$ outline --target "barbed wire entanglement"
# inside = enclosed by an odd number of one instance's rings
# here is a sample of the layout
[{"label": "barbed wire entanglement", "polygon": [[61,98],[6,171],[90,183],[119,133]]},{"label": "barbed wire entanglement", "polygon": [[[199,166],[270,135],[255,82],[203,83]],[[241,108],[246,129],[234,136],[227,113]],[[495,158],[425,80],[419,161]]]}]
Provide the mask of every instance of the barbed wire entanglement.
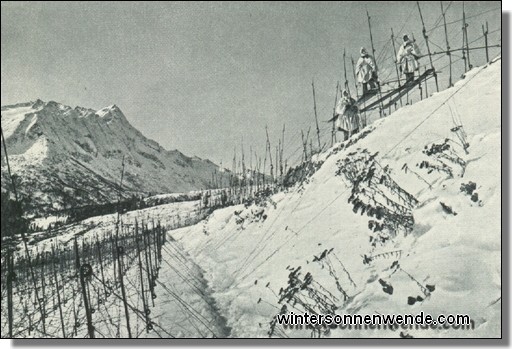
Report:
[{"label": "barbed wire entanglement", "polygon": [[[24,216],[15,173],[11,171],[7,146],[2,129],[2,146],[8,174],[10,192],[14,198],[9,230],[2,233],[1,276],[1,336],[12,338],[109,338],[154,336],[164,338],[175,337],[189,332],[206,337],[219,337],[228,334],[226,326],[214,326],[204,314],[161,278],[161,266],[170,269],[213,311],[217,307],[204,290],[206,286],[197,270],[183,262],[188,258],[175,242],[169,240],[169,231],[195,224],[205,219],[216,209],[236,205],[269,204],[268,199],[274,193],[285,191],[290,195],[300,195],[304,185],[323,163],[322,153],[331,146],[331,153],[351,147],[375,129],[373,121],[389,115],[401,107],[429,97],[436,92],[431,79],[446,75],[448,83],[438,89],[452,87],[458,76],[451,70],[456,64],[466,82],[455,87],[449,96],[388,151],[392,152],[477,75],[465,76],[473,67],[491,62],[501,48],[501,40],[494,37],[502,28],[489,28],[488,23],[482,24],[482,36],[468,38],[467,22],[499,8],[473,13],[455,21],[446,21],[445,15],[458,5],[452,1],[441,7],[441,13],[430,29],[423,27],[424,42],[416,38],[421,49],[427,49],[428,64],[424,64],[421,69],[433,68],[433,72],[405,95],[386,98],[387,93],[402,88],[407,82],[398,72],[395,47],[401,44],[399,38],[417,7],[421,11],[420,4],[411,4],[411,10],[397,32],[391,31],[391,37],[370,39],[380,50],[371,47],[382,74],[378,100],[365,107],[365,128],[344,142],[336,142],[334,125],[318,123],[332,116],[331,106],[316,105],[314,85],[311,115],[293,128],[279,125],[280,135],[276,142],[267,132],[260,148],[265,148],[263,157],[251,146],[248,155],[243,143],[234,153],[231,168],[221,167],[213,172],[208,187],[182,198],[171,197],[147,198],[131,202],[119,200],[103,207],[75,207],[69,217],[74,217],[72,230],[61,227],[42,229],[30,225]],[[275,224],[285,211],[283,207],[277,208],[267,228],[255,245],[250,247],[234,273],[233,289],[251,276],[348,191],[352,190],[351,202],[355,212],[369,213],[376,218],[369,221],[369,229],[379,232],[373,242],[374,246],[387,239],[395,232],[409,233],[413,223],[411,211],[416,202],[414,198],[396,185],[373,155],[360,150],[357,157],[340,164],[339,176],[348,180],[351,186],[320,208],[315,216],[296,230],[279,231]],[[308,274],[299,280],[300,270],[291,268],[289,286],[278,295],[280,304],[299,304],[301,310],[311,310],[303,295],[292,291],[297,284],[309,291],[307,298],[322,299],[319,309],[329,312],[336,304],[343,303],[353,283],[349,274],[339,286],[340,295],[329,294]],[[190,328],[164,328],[160,323],[155,301],[161,293],[168,295],[188,318]],[[176,202],[192,202],[195,206],[186,212],[165,217],[127,218],[125,212],[171,204]],[[328,251],[314,262],[322,263],[337,283],[341,278],[335,270],[341,262],[333,251]],[[344,84],[337,83],[335,102],[342,86],[355,86],[355,95],[361,95],[357,81],[344,60]],[[243,231],[235,229],[213,245],[203,245],[214,250],[230,244]],[[86,223],[84,219],[102,214],[118,214],[115,222]],[[370,159],[376,174],[364,187],[360,179],[368,176],[368,168],[361,169],[359,165]],[[384,189],[392,191],[394,196],[384,205],[382,201]],[[283,234],[283,244],[274,247],[272,239],[277,234]],[[273,326],[271,334],[286,337],[286,333]],[[457,133],[457,140],[464,146],[466,141],[464,133]],[[443,31],[443,40],[432,38],[436,30]],[[485,52],[485,58],[473,55],[474,51]],[[295,208],[303,201],[299,196]],[[452,172],[430,166],[435,170]],[[420,175],[412,172],[430,186]]]}]

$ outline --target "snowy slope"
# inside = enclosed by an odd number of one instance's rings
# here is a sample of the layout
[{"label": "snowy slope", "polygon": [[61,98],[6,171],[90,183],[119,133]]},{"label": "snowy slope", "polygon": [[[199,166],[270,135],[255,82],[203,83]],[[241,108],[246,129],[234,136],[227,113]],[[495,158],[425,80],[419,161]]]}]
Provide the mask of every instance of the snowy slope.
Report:
[{"label": "snowy slope", "polygon": [[[138,269],[134,259],[127,257],[125,276],[128,303],[137,309],[130,314],[132,334],[137,337],[396,337],[499,337],[501,333],[501,250],[500,233],[501,189],[500,185],[501,111],[500,96],[501,62],[499,57],[496,62],[483,68],[475,68],[453,87],[417,104],[403,108],[384,119],[377,121],[346,142],[340,143],[315,158],[317,171],[296,186],[251,206],[238,205],[217,210],[200,222],[208,214],[196,192],[188,193],[189,201],[179,202],[180,195],[157,195],[146,202],[163,204],[121,215],[120,235],[133,236],[134,222],[159,223],[168,233],[151,296],[150,316],[154,329],[145,332],[146,322],[140,313],[143,305],[139,272],[148,267]],[[284,310],[299,313],[305,310],[321,313],[382,314],[469,314],[474,322],[474,329],[335,329],[328,331],[285,329],[273,323],[274,316]],[[117,214],[110,214],[89,219],[32,235],[27,244],[31,253],[49,254],[53,246],[62,251],[71,250],[75,237],[79,244],[108,240],[108,236],[116,231]],[[127,327],[116,281],[115,267],[107,261],[104,265],[107,285],[114,285],[113,297],[101,294],[100,271],[92,252],[82,256],[92,264],[95,276],[90,280],[92,303],[96,311],[92,318],[98,337],[127,337]],[[72,265],[65,271],[69,278],[64,290],[64,319],[67,332],[73,329],[74,304],[79,302],[78,283]],[[9,132],[13,149],[21,149],[25,143],[12,141],[20,130],[36,130],[38,123],[30,113],[26,118],[12,117],[4,132]],[[34,146],[34,142],[14,162],[25,156],[35,162],[40,157],[43,165],[55,156],[51,147]],[[54,304],[48,318],[46,335],[60,337],[59,314]],[[40,336],[41,332],[28,333],[22,307],[16,306],[15,327],[20,336]],[[54,288],[46,287],[48,306],[55,302]],[[42,110],[48,105],[37,103],[15,107]],[[15,304],[27,303],[24,293],[15,292]],[[85,337],[87,329],[83,322],[74,337]],[[21,242],[16,253],[20,259],[26,253]],[[39,317],[37,309],[30,307],[33,322]],[[108,112],[93,113],[98,118],[109,119]],[[6,316],[2,313],[2,332],[6,327]],[[465,140],[469,145],[466,152],[462,145]],[[83,118],[93,116],[82,110]]]},{"label": "snowy slope", "polygon": [[[39,100],[35,102],[2,107],[2,123],[13,173],[22,182],[17,186],[27,201],[25,207],[31,213],[50,212],[88,204],[97,204],[111,201],[118,196],[123,157],[125,157],[125,173],[123,181],[123,195],[127,197],[135,193],[156,193],[185,192],[207,187],[213,173],[218,167],[210,161],[187,157],[178,151],[167,151],[157,143],[144,137],[140,132],[131,126],[119,108],[115,105],[96,111],[80,107],[73,108],[51,101],[46,103]],[[5,160],[2,156],[2,191],[7,187]]]},{"label": "snowy slope", "polygon": [[[272,197],[266,205],[246,207],[242,205],[215,211],[206,222],[169,232],[204,271],[215,300],[234,337],[279,336],[311,336],[311,330],[284,330],[269,324],[284,305],[296,312],[304,311],[303,301],[319,313],[334,305],[337,313],[381,314],[428,313],[436,316],[440,314],[469,314],[474,322],[474,329],[341,330],[320,333],[320,337],[399,337],[400,333],[417,337],[500,337],[501,305],[501,189],[500,184],[501,140],[501,57],[494,64],[473,70],[453,87],[414,105],[405,107],[368,127],[348,142],[338,144],[316,159],[323,166],[302,185]],[[287,291],[288,282],[296,275],[303,283],[308,272],[314,281],[303,290],[291,295],[292,301],[279,300]],[[463,129],[470,146],[465,153],[458,135]],[[476,183],[475,189],[468,194],[461,191],[461,185]],[[365,179],[354,185],[349,176],[363,173]],[[379,212],[401,212],[393,216],[379,216]],[[374,231],[376,224],[383,224],[385,229]],[[409,297],[415,298],[414,304],[408,304]]]}]

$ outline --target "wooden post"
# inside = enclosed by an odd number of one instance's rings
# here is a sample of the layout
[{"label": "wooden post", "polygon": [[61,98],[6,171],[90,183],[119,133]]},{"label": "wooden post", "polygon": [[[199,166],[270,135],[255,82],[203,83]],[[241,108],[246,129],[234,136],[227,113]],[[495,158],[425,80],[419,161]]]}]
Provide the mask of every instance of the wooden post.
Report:
[{"label": "wooden post", "polygon": [[[428,97],[428,78],[426,78],[425,81],[425,95],[427,99]],[[426,73],[427,69],[425,66],[425,71]]]},{"label": "wooden post", "polygon": [[280,169],[282,177],[282,183],[284,180],[283,174],[286,175],[286,174],[284,171],[284,166],[283,162],[284,152],[285,134],[285,124],[283,124],[282,137],[281,147],[280,162]]},{"label": "wooden post", "polygon": [[[374,58],[375,64],[375,70],[378,71],[378,68],[377,63],[375,58],[375,54],[376,52],[374,46],[372,33],[371,26],[371,18],[368,11],[366,11],[367,15],[368,22],[369,28],[370,39],[372,51],[372,54]],[[380,84],[378,87],[379,91],[379,95],[380,101],[379,111],[380,117],[384,116],[384,112],[383,107],[381,90],[380,89]]]},{"label": "wooden post", "polygon": [[126,296],[126,292],[124,284],[123,267],[123,254],[124,254],[122,246],[119,246],[119,235],[120,234],[116,233],[116,240],[115,238],[116,246],[116,251],[118,267],[118,275],[120,283],[121,289],[121,293],[123,301],[125,313],[126,323],[129,338],[132,338],[130,324],[130,320],[128,308],[128,304]]},{"label": "wooden post", "polygon": [[337,83],[335,96],[335,100],[333,110],[332,130],[331,143],[331,147],[333,146],[336,141],[336,131],[335,127],[336,119],[335,121],[336,114],[336,110],[338,93],[339,85],[339,80]]},{"label": "wooden post", "polygon": [[146,232],[144,228],[144,224],[141,225],[143,240],[143,247],[145,256],[146,264],[146,271],[151,295],[152,303],[153,308],[155,305],[153,297],[154,292],[152,276],[151,269],[151,265],[150,260],[148,256],[148,245],[146,237]]},{"label": "wooden post", "polygon": [[465,29],[466,28],[462,27],[462,48],[460,49],[462,52],[462,58],[464,62],[464,69],[466,73],[468,69],[467,67],[467,64],[466,51],[464,47],[465,39]]},{"label": "wooden post", "polygon": [[462,2],[463,10],[463,26],[465,34],[465,40],[467,55],[467,61],[469,70],[473,68],[473,67],[470,62],[469,43],[468,37],[468,33],[467,29],[469,25],[466,22],[465,12],[464,1]]},{"label": "wooden post", "polygon": [[304,134],[302,129],[301,131],[301,135],[303,147],[303,161],[306,162],[307,162],[307,139],[304,138]]},{"label": "wooden post", "polygon": [[72,290],[72,303],[73,307],[74,325],[74,333],[75,337],[77,336],[78,320],[77,315],[75,302],[76,296],[75,289],[73,285],[74,284],[71,284]]},{"label": "wooden post", "polygon": [[57,272],[55,266],[56,260],[55,262],[56,257],[54,248],[52,245],[52,252],[53,262],[52,260],[53,271],[55,283],[55,288],[57,295],[57,297],[59,312],[61,322],[61,326],[63,337],[64,338],[66,338],[62,308],[60,294],[58,281]]},{"label": "wooden post", "polygon": [[[392,27],[391,30],[391,38],[393,49],[394,55],[394,57],[393,61],[395,62],[395,67],[397,78],[399,89],[401,89],[401,83],[399,71],[398,66],[398,62],[396,61],[397,53],[395,45],[394,37],[394,33]],[[400,106],[404,106],[402,104],[402,98],[400,95]]]},{"label": "wooden post", "polygon": [[265,144],[265,154],[263,163],[262,180],[262,184],[263,188],[265,188],[267,179],[266,178],[266,166],[267,160],[268,146],[269,145]]},{"label": "wooden post", "polygon": [[146,332],[149,333],[149,308],[147,305],[145,293],[142,262],[141,257],[141,251],[139,241],[138,226],[138,222],[139,221],[135,220],[135,231],[134,229],[136,247],[138,260],[139,269],[139,273],[141,288],[141,293],[144,311],[144,315],[146,320]]},{"label": "wooden post", "polygon": [[418,87],[420,94],[420,100],[424,99],[423,98],[423,91],[421,81],[418,83]]},{"label": "wooden post", "polygon": [[86,290],[85,271],[86,267],[82,268],[80,260],[80,255],[78,247],[78,243],[76,237],[75,237],[74,241],[75,253],[76,267],[79,275],[82,297],[86,314],[87,327],[89,336],[89,338],[95,338],[94,327],[92,323],[92,318],[89,301]]},{"label": "wooden post", "polygon": [[[366,11],[367,15],[368,22],[369,28],[370,39],[372,50],[372,54],[375,60],[375,51],[373,42],[373,38],[371,28],[371,18],[368,11]],[[376,69],[377,71],[377,67],[376,65]]]},{"label": "wooden post", "polygon": [[264,179],[265,181],[264,166],[262,172],[262,161],[261,157],[258,157],[258,191],[264,188]]},{"label": "wooden post", "polygon": [[[356,96],[358,99],[359,95],[358,92],[357,81],[355,69],[355,63],[353,57],[351,57],[351,62],[353,75],[355,91],[356,91]],[[339,87],[339,81],[338,83],[338,87],[337,90]]]},{"label": "wooden post", "polygon": [[45,259],[43,254],[42,253],[41,264],[41,291],[42,293],[40,301],[42,304],[42,323],[44,328],[46,325],[46,316],[47,318],[46,306],[45,297],[46,299],[45,293],[46,289],[45,288],[46,285],[44,271],[44,267]]},{"label": "wooden post", "polygon": [[462,58],[464,62],[465,72],[469,71],[468,70],[468,59],[466,56],[465,44],[466,40],[466,29],[465,20],[464,1],[463,4],[463,14],[462,37]]},{"label": "wooden post", "polygon": [[96,243],[98,252],[98,256],[99,260],[101,277],[102,277],[102,282],[105,295],[105,297],[107,296],[107,292],[105,284],[104,272],[102,256],[101,249],[101,245],[98,239],[97,239]]},{"label": "wooden post", "polygon": [[32,318],[30,314],[27,314],[29,323],[28,334],[30,335],[32,331]]},{"label": "wooden post", "polygon": [[241,160],[242,178],[242,188],[246,188],[247,184],[246,177],[247,179],[246,172],[245,159],[245,155],[243,143],[243,137],[242,135],[241,142],[241,150],[242,156]]},{"label": "wooden post", "polygon": [[268,128],[269,127],[265,126],[266,135],[267,143],[267,148],[269,156],[270,166],[270,170],[271,184],[275,183],[274,182],[274,173],[273,169],[274,169],[272,158],[272,151],[268,133]]},{"label": "wooden post", "polygon": [[345,83],[344,81],[344,86],[345,88],[349,93],[351,96],[349,85],[347,76],[346,61],[346,51],[344,47],[343,55],[343,59],[344,75]]},{"label": "wooden post", "polygon": [[253,158],[252,156],[253,152],[252,149],[252,145],[250,145],[249,164],[249,171],[250,175],[248,183],[249,185],[249,192],[251,196],[252,194],[252,186],[254,174],[252,159]]},{"label": "wooden post", "polygon": [[282,174],[281,158],[281,139],[278,140],[278,145],[276,148],[276,177],[279,169],[279,179],[275,181],[277,182],[275,183],[279,183],[282,178],[283,172]]},{"label": "wooden post", "polygon": [[280,143],[280,139],[279,142],[279,146],[276,146],[276,151],[275,155],[276,161],[276,175],[275,186],[278,182],[278,174],[279,160],[280,148],[279,150]]},{"label": "wooden post", "polygon": [[452,77],[452,60],[449,43],[448,36],[447,26],[445,13],[442,0],[441,2],[440,0],[441,9],[443,20],[445,33],[446,47],[447,50],[446,53],[449,58],[449,83],[448,87],[452,87],[453,86]]},{"label": "wooden post", "polygon": [[[115,254],[113,249],[113,255],[114,257],[117,253],[117,241],[118,237],[120,220],[121,220],[120,216],[120,212],[121,208],[120,207],[121,197],[121,193],[124,175],[125,161],[125,155],[123,155],[122,162],[122,168],[120,182],[119,188],[120,187],[118,198],[116,212],[117,210],[116,230],[115,245],[113,245],[113,247],[115,246]],[[115,264],[116,266],[115,260],[113,264],[114,266],[114,276],[115,274]]]},{"label": "wooden post", "polygon": [[124,175],[125,161],[125,155],[123,155],[122,162],[122,169],[120,183],[120,188],[118,197],[117,210],[117,216],[118,220],[117,221],[117,226],[119,223],[120,205],[121,197],[121,193],[123,182]]},{"label": "wooden post", "polygon": [[439,91],[437,75],[435,71],[433,64],[431,52],[429,44],[428,35],[427,36],[424,20],[422,14],[420,5],[418,1],[416,1],[419,12],[422,25],[422,30],[423,36],[425,40],[428,54],[431,67],[432,68],[434,72],[434,76],[436,84],[436,89],[438,93]]},{"label": "wooden post", "polygon": [[316,127],[318,142],[318,146],[319,152],[321,148],[320,135],[319,125],[318,121],[316,103],[316,98],[315,94],[314,79],[312,82],[313,97],[314,103],[314,109],[315,117]]},{"label": "wooden post", "polygon": [[486,57],[486,61],[489,62],[489,58],[488,43],[488,23],[486,20],[486,24],[484,29],[484,25],[482,25],[482,29],[485,41],[485,47]]},{"label": "wooden post", "polygon": [[161,264],[162,258],[162,247],[163,243],[162,238],[162,229],[159,221],[156,226],[157,245],[158,250],[157,251],[158,258],[159,264],[158,263],[159,269]]},{"label": "wooden post", "polygon": [[234,187],[235,183],[236,171],[236,145],[234,148],[234,155],[232,164],[232,168],[230,180],[230,186],[233,187]]},{"label": "wooden post", "polygon": [[9,338],[13,338],[13,287],[14,275],[12,255],[10,247],[7,247],[8,251],[7,252],[7,265],[8,269],[7,276],[7,291],[8,313],[8,333]]},{"label": "wooden post", "polygon": [[[149,260],[149,268],[151,276],[151,284],[153,285],[154,280],[154,276],[153,272],[154,268],[153,267],[154,263],[153,261],[152,250],[151,233],[149,229],[149,224],[147,224],[146,227],[147,243],[146,247]],[[187,220],[185,217],[185,221],[184,224],[186,225],[187,224]],[[210,196],[209,193],[211,192],[208,192],[208,196]]]},{"label": "wooden post", "polygon": [[[151,234],[153,238],[154,257],[155,263],[154,262],[155,274],[155,280],[158,274],[159,264],[158,243],[155,225],[154,218],[152,221],[152,227]],[[214,195],[211,194],[211,191],[210,193],[210,199],[212,202],[212,207],[214,207]],[[190,224],[190,220],[189,223],[187,224]]]},{"label": "wooden post", "polygon": [[[305,146],[307,150],[307,144],[310,139],[309,140],[309,136],[311,128],[311,127],[309,127],[306,135],[305,142]],[[312,159],[313,153],[311,150],[309,157],[310,161]],[[312,143],[312,141],[310,141],[310,146]]]},{"label": "wooden post", "polygon": [[[116,251],[115,250],[115,245],[112,231],[110,231],[109,234],[110,247],[111,252],[113,269],[114,273],[114,277],[117,273],[117,268],[114,256],[115,256]],[[115,286],[115,276],[113,279],[114,284]]]}]

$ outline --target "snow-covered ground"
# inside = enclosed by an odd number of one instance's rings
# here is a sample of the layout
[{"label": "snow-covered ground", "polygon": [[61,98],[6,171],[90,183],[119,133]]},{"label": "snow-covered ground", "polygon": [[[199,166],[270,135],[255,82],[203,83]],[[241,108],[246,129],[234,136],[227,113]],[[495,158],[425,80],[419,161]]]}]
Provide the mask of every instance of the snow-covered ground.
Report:
[{"label": "snow-covered ground", "polygon": [[[440,314],[468,314],[474,322],[474,329],[403,330],[404,334],[420,337],[499,337],[501,332],[501,227],[501,189],[500,185],[501,111],[500,95],[501,61],[499,57],[493,64],[473,70],[453,87],[414,105],[405,107],[368,127],[371,132],[348,147],[338,144],[317,159],[324,164],[304,185],[274,196],[266,207],[231,207],[217,211],[204,223],[170,232],[171,236],[183,244],[184,248],[203,269],[221,313],[227,320],[233,337],[267,337],[271,321],[286,301],[279,302],[279,289],[286,289],[292,268],[301,267],[300,279],[311,273],[315,290],[329,296],[329,302],[338,307],[335,313],[383,314],[428,313],[436,316]],[[382,173],[418,200],[412,209],[414,224],[409,232],[398,231],[385,242],[372,247],[370,238],[379,235],[368,230],[369,216],[353,212],[353,205],[348,202],[353,187],[344,175],[336,175],[346,160],[362,156],[364,150],[376,155],[377,163],[387,170]],[[382,330],[338,330],[320,335],[335,337],[398,337],[400,331]],[[428,155],[422,152],[434,144],[443,144],[447,138],[450,148],[443,154],[450,154],[451,159],[441,158],[447,167],[440,164],[438,154]],[[311,336],[311,330],[278,330],[274,331],[273,336]],[[466,154],[455,131],[450,130],[462,124],[470,146]],[[378,199],[390,208],[391,203],[403,204],[397,193]],[[461,184],[476,183],[477,197],[461,192]],[[304,311],[304,306],[287,304],[289,310]],[[419,165],[424,161],[438,165],[439,170]],[[383,291],[385,283],[393,286],[392,295]],[[409,306],[408,296],[423,299]],[[325,250],[332,251],[319,261],[315,261]],[[304,294],[295,299],[309,299],[310,295]],[[375,190],[374,185],[367,185],[366,191]]]},{"label": "snow-covered ground", "polygon": [[[139,266],[136,252],[128,239],[134,236],[134,224],[146,225],[150,228],[160,225],[165,230],[192,224],[202,219],[207,212],[201,208],[201,202],[197,200],[160,205],[123,214],[118,218],[116,214],[112,214],[90,218],[78,223],[69,224],[53,230],[51,236],[45,236],[45,232],[33,234],[28,241],[28,248],[31,253],[37,287],[37,297],[26,267],[19,267],[20,258],[25,257],[25,251],[21,242],[15,255],[16,270],[20,275],[24,274],[23,282],[14,281],[14,337],[62,337],[64,333],[66,337],[78,338],[87,336],[85,309],[79,281],[71,253],[76,238],[82,263],[90,263],[94,273],[87,281],[88,296],[96,338],[111,337],[129,337],[118,272],[112,260],[111,239],[116,233],[116,225],[119,219],[120,246],[124,246],[126,250],[123,265],[124,282],[129,310],[131,337],[225,337],[230,333],[222,317],[218,312],[214,301],[209,295],[207,282],[202,275],[202,271],[175,240],[169,239],[161,249],[162,259],[157,263],[156,248],[146,249],[156,257],[144,260],[145,251]],[[2,272],[2,337],[7,329],[7,289]],[[151,268],[156,276],[152,291],[146,278],[146,272]],[[41,319],[39,304],[35,299],[40,299],[44,306],[43,311],[46,315],[44,326]],[[153,327],[146,332],[145,308]],[[59,284],[60,309],[55,285],[56,279]],[[55,263],[51,256],[55,248],[59,262]],[[98,260],[100,246],[103,252],[103,263]],[[60,310],[63,314],[64,332],[61,324]],[[142,288],[148,305],[144,306]],[[53,268],[57,268],[57,274],[53,274]],[[141,248],[146,242],[139,241]],[[158,265],[162,265],[160,274]],[[40,258],[45,258],[42,264]]]},{"label": "snow-covered ground", "polygon": [[[319,170],[296,186],[251,206],[238,205],[217,210],[204,220],[194,224],[201,216],[200,201],[170,203],[124,214],[122,220],[127,227],[135,221],[159,221],[167,230],[150,316],[156,326],[147,334],[139,312],[132,312],[132,329],[137,336],[222,337],[395,337],[500,337],[501,331],[501,101],[501,57],[492,64],[473,70],[453,87],[377,121],[346,142],[339,143],[315,158]],[[436,316],[440,314],[468,314],[474,322],[474,329],[350,329],[323,331],[285,329],[274,323],[274,316],[286,310],[298,313],[305,311],[359,314],[417,314],[421,311]],[[49,251],[52,245],[69,246],[76,236],[87,241],[106,235],[116,227],[117,215],[107,215],[60,228],[58,235],[29,246],[34,251]],[[120,298],[111,297],[104,310],[94,315],[96,330],[106,336],[127,336]],[[132,262],[126,271],[129,303],[141,310],[137,264]],[[53,335],[60,335],[55,306],[52,313]],[[188,226],[175,230],[178,221]],[[78,336],[86,335],[83,326]]]},{"label": "snow-covered ground", "polygon": [[[79,222],[62,226],[53,230],[50,237],[42,239],[38,236],[46,233],[45,231],[33,234],[29,239],[29,243],[33,240],[42,240],[35,244],[30,244],[32,249],[36,249],[39,251],[45,251],[50,250],[52,245],[64,246],[73,242],[76,235],[80,239],[92,240],[99,236],[103,236],[114,230],[118,219],[117,214],[108,214],[102,216],[92,217]],[[191,201],[179,202],[155,206],[139,210],[126,212],[120,216],[120,222],[125,225],[133,225],[137,221],[151,224],[158,223],[166,229],[171,229],[176,226],[183,225],[189,225],[201,217],[205,213],[201,213],[201,204],[199,200]],[[18,247],[19,252],[23,250],[23,246],[21,242]]]}]

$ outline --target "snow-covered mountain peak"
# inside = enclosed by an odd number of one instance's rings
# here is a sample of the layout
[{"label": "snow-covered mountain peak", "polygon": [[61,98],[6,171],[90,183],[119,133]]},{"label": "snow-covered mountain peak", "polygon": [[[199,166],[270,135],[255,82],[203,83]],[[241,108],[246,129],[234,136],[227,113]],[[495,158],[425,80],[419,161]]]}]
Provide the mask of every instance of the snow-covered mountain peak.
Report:
[{"label": "snow-covered mountain peak", "polygon": [[[164,193],[189,191],[208,187],[212,174],[218,167],[212,162],[186,156],[177,150],[167,151],[156,142],[147,138],[131,125],[119,107],[115,104],[96,111],[92,109],[78,106],[74,108],[54,101],[45,102],[37,101],[2,107],[2,125],[13,171],[22,181],[19,187],[29,199],[29,211],[37,212],[57,210],[88,204],[107,203],[117,198],[119,189],[119,179],[123,161],[125,159],[125,176],[123,182],[123,195],[130,196],[136,193]],[[2,189],[7,191],[9,181],[2,179]],[[5,162],[2,158],[2,176],[6,176],[4,169]]]},{"label": "snow-covered mountain peak", "polygon": [[76,106],[74,110],[80,114],[80,116],[85,117],[95,114],[96,111],[90,108],[86,108],[78,106]]},{"label": "snow-covered mountain peak", "polygon": [[38,109],[42,107],[45,103],[42,100],[38,99],[32,104],[32,108],[34,109]]},{"label": "snow-covered mountain peak", "polygon": [[101,118],[106,118],[111,119],[118,118],[125,119],[124,115],[120,108],[116,105],[115,104],[101,109],[96,112],[95,114]]}]

